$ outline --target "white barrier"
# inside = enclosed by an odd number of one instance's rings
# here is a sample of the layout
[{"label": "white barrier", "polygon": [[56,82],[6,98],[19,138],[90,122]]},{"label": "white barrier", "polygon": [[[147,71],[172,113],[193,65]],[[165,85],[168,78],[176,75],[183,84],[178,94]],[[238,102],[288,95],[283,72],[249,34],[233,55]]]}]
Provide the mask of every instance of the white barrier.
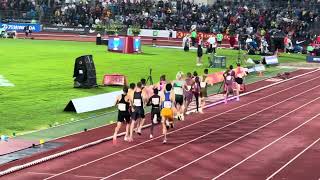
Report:
[{"label": "white barrier", "polygon": [[117,91],[115,92],[107,93],[98,95],[81,98],[74,99],[70,100],[64,110],[67,111],[76,111],[77,113],[81,113],[86,112],[93,111],[101,109],[112,107],[115,105],[116,97],[122,94],[122,91]]}]

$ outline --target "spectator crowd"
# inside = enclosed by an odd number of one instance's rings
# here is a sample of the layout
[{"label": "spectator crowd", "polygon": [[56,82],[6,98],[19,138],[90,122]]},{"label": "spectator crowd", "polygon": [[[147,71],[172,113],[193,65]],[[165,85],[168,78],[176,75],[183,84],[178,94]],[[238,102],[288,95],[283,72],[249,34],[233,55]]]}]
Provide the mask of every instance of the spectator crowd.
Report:
[{"label": "spectator crowd", "polygon": [[64,1],[54,0],[43,0],[39,1],[31,0],[0,0],[0,10],[12,10],[25,11],[32,15],[39,13],[41,17],[49,13],[50,20],[46,23],[62,26],[94,27],[99,24],[107,25],[116,22],[127,26],[136,25],[146,29],[168,29],[184,31],[189,31],[192,25],[196,25],[197,31],[211,33],[225,33],[229,35],[240,34],[263,37],[268,41],[273,34],[280,32],[284,35],[288,35],[293,38],[310,39],[320,32],[313,31],[319,29],[320,19],[320,4],[319,0],[302,0],[280,1],[269,0],[269,1],[258,0],[236,1],[218,1],[212,5],[198,4],[189,0],[179,0],[175,1],[167,0],[153,1],[149,0],[133,1],[135,2],[121,0],[117,1],[109,0],[101,0],[91,1],[81,0],[76,2],[73,0]]}]

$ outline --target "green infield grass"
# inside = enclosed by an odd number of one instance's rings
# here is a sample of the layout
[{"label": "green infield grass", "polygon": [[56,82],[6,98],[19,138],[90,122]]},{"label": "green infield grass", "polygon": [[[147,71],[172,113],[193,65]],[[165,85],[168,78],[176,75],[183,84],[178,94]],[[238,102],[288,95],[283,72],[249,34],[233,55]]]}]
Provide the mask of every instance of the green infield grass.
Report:
[{"label": "green infield grass", "polygon": [[[204,67],[196,67],[196,51],[191,51],[186,53],[181,50],[158,48],[147,46],[143,46],[143,54],[133,54],[129,55],[116,53],[111,53],[106,51],[106,46],[97,46],[93,43],[60,41],[24,40],[0,39],[0,50],[1,54],[0,65],[0,76],[11,82],[15,86],[4,87],[0,86],[0,134],[6,134],[11,135],[12,133],[21,134],[41,129],[45,129],[52,125],[61,124],[104,113],[113,109],[107,109],[80,114],[65,112],[62,111],[70,99],[84,97],[119,90],[119,87],[102,87],[90,89],[77,89],[73,88],[73,71],[75,58],[82,55],[92,54],[96,68],[98,85],[101,85],[103,76],[105,74],[119,73],[127,76],[129,82],[136,82],[142,78],[147,78],[150,68],[153,68],[152,75],[155,83],[159,80],[160,75],[165,74],[169,80],[173,79],[178,71],[189,72],[197,71],[201,74],[208,64],[207,55],[203,55]],[[236,64],[238,54],[237,50],[218,49],[218,55],[222,55],[227,57],[227,64]],[[305,61],[305,56],[292,54],[280,56],[280,62],[292,62]],[[210,69],[210,72],[221,71],[222,69],[217,68],[215,69]],[[253,59],[260,59],[260,56],[252,56]]]}]

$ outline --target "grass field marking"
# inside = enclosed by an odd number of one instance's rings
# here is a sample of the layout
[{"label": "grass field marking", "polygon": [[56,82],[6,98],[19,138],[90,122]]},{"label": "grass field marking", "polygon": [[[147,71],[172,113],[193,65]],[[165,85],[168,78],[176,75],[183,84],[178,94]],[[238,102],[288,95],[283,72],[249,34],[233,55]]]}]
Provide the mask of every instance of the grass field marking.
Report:
[{"label": "grass field marking", "polygon": [[0,75],[0,87],[11,87],[16,86],[12,83],[2,75]]},{"label": "grass field marking", "polygon": [[[0,176],[2,176],[31,166],[57,158],[65,155],[71,153],[78,151],[85,148],[99,144],[103,142],[111,140],[114,137],[110,136],[93,142],[76,147],[65,151],[61,152],[45,157],[17,166],[15,166],[1,172],[0,171]],[[240,108],[271,96],[290,89],[318,78],[320,77],[317,77],[290,87],[282,90],[275,93],[270,94],[266,96],[253,101],[249,103],[247,103],[214,116],[213,117],[224,114],[229,112]],[[319,69],[316,69],[316,70],[305,73],[288,79],[280,82],[274,83],[274,85],[278,85],[278,84],[286,82],[290,80],[292,80],[305,75],[319,71]],[[132,148],[148,142],[157,139],[161,138],[163,136],[160,136],[135,145],[125,149],[117,152],[119,153]],[[208,120],[208,118],[203,120],[202,120],[184,127],[173,131],[168,133],[169,134],[186,128],[204,121]],[[265,86],[265,88],[258,88],[261,90],[268,88],[273,86]],[[151,126],[149,125],[151,124],[144,126],[144,128]],[[122,136],[126,133],[124,132],[120,133]],[[208,105],[204,108],[213,107]],[[243,94],[249,94],[249,92],[245,93]],[[253,91],[253,93],[255,92],[257,91]]]}]

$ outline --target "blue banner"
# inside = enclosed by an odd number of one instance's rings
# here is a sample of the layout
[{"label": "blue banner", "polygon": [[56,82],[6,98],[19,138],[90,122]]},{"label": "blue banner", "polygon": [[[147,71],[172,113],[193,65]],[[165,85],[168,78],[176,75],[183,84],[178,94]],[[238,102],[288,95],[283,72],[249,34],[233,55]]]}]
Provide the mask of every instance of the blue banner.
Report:
[{"label": "blue banner", "polygon": [[22,23],[0,23],[0,28],[2,28],[7,31],[13,31],[22,32],[24,31],[24,27],[29,26],[31,28],[32,32],[40,32],[41,30],[41,25],[39,24]]},{"label": "blue banner", "polygon": [[306,60],[308,61],[306,62],[313,62],[320,63],[320,56],[307,56]]},{"label": "blue banner", "polygon": [[134,52],[141,52],[141,38],[139,37],[133,37],[133,46],[134,50],[133,48]]},{"label": "blue banner", "polygon": [[125,37],[110,37],[108,41],[108,50],[111,51],[117,51],[122,52],[124,50],[125,42]]}]

